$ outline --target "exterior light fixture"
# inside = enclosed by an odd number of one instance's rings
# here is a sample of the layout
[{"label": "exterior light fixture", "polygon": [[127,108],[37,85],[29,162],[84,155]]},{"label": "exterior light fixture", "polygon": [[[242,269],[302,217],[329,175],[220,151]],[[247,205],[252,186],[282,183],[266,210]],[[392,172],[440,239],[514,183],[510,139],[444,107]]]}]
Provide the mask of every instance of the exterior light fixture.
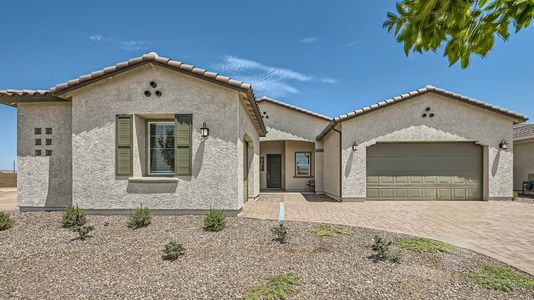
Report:
[{"label": "exterior light fixture", "polygon": [[352,150],[355,151],[357,150],[358,145],[355,141],[352,146]]},{"label": "exterior light fixture", "polygon": [[507,141],[503,139],[499,144],[499,148],[504,150],[508,149],[508,143]]},{"label": "exterior light fixture", "polygon": [[209,128],[207,128],[207,126],[205,122],[203,122],[203,126],[200,129],[202,137],[206,137],[209,136]]}]

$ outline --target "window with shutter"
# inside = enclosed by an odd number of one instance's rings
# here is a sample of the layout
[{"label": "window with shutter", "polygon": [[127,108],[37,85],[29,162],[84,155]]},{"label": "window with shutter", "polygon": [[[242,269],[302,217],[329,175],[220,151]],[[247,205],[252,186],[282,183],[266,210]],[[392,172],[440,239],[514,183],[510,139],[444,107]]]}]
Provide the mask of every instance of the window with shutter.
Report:
[{"label": "window with shutter", "polygon": [[116,176],[131,176],[133,173],[133,161],[132,163],[133,153],[132,139],[133,133],[133,125],[132,123],[133,119],[133,115],[117,115],[116,118]]},{"label": "window with shutter", "polygon": [[176,136],[175,141],[175,145],[176,149],[175,154],[175,176],[188,176],[192,175],[192,114],[175,114],[175,132]]}]

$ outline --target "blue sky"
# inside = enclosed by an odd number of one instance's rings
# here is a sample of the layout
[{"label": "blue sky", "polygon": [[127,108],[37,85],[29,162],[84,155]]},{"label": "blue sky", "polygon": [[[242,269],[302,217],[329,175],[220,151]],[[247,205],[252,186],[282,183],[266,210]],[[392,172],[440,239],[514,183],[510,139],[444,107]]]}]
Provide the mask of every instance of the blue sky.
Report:
[{"label": "blue sky", "polygon": [[[473,58],[471,68],[462,71],[458,66],[450,67],[440,53],[405,57],[402,47],[382,26],[387,10],[394,10],[394,1],[274,1],[200,1],[70,1],[10,1],[3,4],[2,11],[9,11],[0,18],[0,89],[47,89],[56,84],[151,51],[178,60],[250,82],[254,85],[257,96],[265,95],[327,115],[334,116],[431,84],[533,116],[534,80],[534,30],[530,29],[513,36],[505,43],[499,41],[491,54],[485,59]],[[16,109],[0,105],[0,169],[9,169],[16,158]]]}]

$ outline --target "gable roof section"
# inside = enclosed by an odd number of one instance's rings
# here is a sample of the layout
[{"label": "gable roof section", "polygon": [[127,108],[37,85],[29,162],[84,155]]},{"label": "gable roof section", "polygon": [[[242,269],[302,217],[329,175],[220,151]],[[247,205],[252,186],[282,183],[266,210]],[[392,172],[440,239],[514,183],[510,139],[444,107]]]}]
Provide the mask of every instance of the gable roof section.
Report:
[{"label": "gable roof section", "polygon": [[534,124],[522,124],[514,126],[513,132],[513,136],[514,140],[520,140],[534,138]]},{"label": "gable roof section", "polygon": [[527,116],[496,106],[487,103],[482,101],[439,88],[429,85],[425,87],[399,96],[398,96],[377,103],[334,118],[334,120],[317,136],[316,140],[319,141],[323,139],[337,124],[347,120],[349,120],[394,104],[403,102],[412,98],[429,93],[437,94],[443,96],[493,112],[513,119],[515,125],[529,120]]},{"label": "gable roof section", "polygon": [[38,101],[67,101],[69,100],[61,97],[65,93],[87,85],[116,74],[148,63],[152,63],[199,78],[207,80],[243,92],[248,100],[245,104],[250,115],[254,122],[257,129],[261,136],[266,135],[266,128],[262,120],[256,101],[253,89],[251,85],[210,71],[167,58],[161,57],[156,52],[152,52],[139,57],[133,58],[129,60],[79,77],[64,83],[59,84],[51,88],[47,91],[43,90],[0,90],[0,103],[13,106],[20,100],[29,101],[33,100]]},{"label": "gable roof section", "polygon": [[265,102],[273,103],[273,104],[277,105],[299,112],[318,118],[328,121],[334,120],[330,117],[317,113],[286,103],[267,97],[264,96],[257,101],[258,103]]}]

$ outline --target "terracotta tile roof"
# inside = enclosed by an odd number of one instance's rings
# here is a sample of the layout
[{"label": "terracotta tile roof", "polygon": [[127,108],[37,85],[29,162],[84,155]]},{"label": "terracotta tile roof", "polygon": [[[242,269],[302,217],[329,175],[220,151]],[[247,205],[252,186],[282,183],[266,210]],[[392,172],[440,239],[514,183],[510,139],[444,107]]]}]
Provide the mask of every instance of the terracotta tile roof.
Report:
[{"label": "terracotta tile roof", "polygon": [[156,52],[152,52],[139,57],[133,58],[109,67],[79,77],[57,85],[53,87],[48,91],[42,90],[6,90],[0,91],[0,97],[4,96],[0,101],[8,105],[13,105],[14,100],[5,98],[14,96],[36,97],[49,96],[53,99],[61,99],[61,95],[67,92],[94,82],[112,75],[146,63],[154,63],[201,78],[225,85],[242,91],[247,95],[248,101],[246,104],[258,130],[263,137],[266,133],[266,129],[260,114],[255,97],[253,89],[251,85],[213,72],[164,57],[159,56]]},{"label": "terracotta tile roof", "polygon": [[518,140],[530,138],[534,138],[534,124],[520,124],[515,126],[514,125],[514,130],[513,134],[514,140]]},{"label": "terracotta tile roof", "polygon": [[322,140],[331,129],[335,127],[336,124],[359,116],[382,108],[391,105],[410,99],[414,97],[428,93],[433,93],[452,98],[456,100],[498,113],[514,119],[515,124],[524,122],[528,120],[527,116],[496,106],[487,103],[476,99],[465,96],[449,91],[429,85],[425,87],[399,96],[388,99],[366,107],[354,111],[334,118],[334,120],[318,135],[317,140]]},{"label": "terracotta tile roof", "polygon": [[8,89],[6,90],[0,90],[0,96],[12,97],[15,96],[36,96],[38,95],[43,96],[48,95],[51,93],[49,91],[45,90],[29,90],[25,89],[21,90]]},{"label": "terracotta tile roof", "polygon": [[252,90],[252,85],[215,73],[207,71],[207,70],[190,65],[164,57],[159,56],[156,52],[151,52],[140,57],[133,58],[117,64],[79,77],[57,85],[51,88],[49,92],[57,93],[77,86],[85,82],[90,81],[104,77],[112,73],[143,63],[150,62],[154,62],[168,66],[178,70],[187,71],[185,72],[196,74],[215,81],[246,90]]},{"label": "terracotta tile roof", "polygon": [[284,102],[267,97],[264,96],[257,101],[258,103],[265,102],[263,101],[268,102],[297,111],[313,116],[319,118],[329,121],[333,120],[331,119],[333,118],[324,115],[307,110]]}]

